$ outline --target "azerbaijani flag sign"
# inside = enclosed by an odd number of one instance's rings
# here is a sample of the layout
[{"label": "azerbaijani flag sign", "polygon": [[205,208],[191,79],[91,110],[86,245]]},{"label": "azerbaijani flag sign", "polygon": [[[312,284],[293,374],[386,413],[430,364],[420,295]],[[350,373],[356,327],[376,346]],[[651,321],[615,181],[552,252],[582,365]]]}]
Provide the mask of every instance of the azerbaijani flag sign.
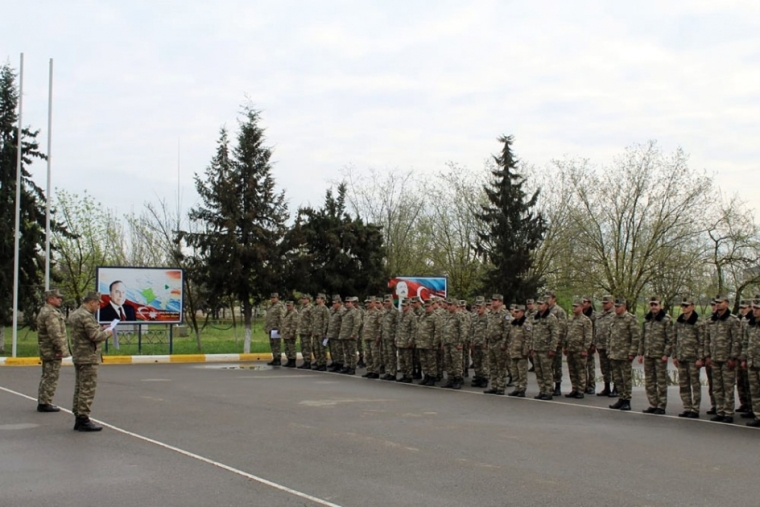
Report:
[{"label": "azerbaijani flag sign", "polygon": [[406,297],[410,298],[418,295],[421,299],[426,300],[433,296],[443,298],[447,298],[447,278],[443,277],[396,277],[389,280],[388,287],[393,290],[394,299],[398,299]]}]

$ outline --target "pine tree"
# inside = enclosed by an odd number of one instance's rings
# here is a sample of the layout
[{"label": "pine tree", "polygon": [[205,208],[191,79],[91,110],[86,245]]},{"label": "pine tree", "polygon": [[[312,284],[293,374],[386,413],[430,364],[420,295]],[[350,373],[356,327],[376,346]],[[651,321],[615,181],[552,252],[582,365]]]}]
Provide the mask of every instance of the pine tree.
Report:
[{"label": "pine tree", "polygon": [[271,174],[271,149],[265,146],[264,130],[260,125],[260,112],[245,106],[236,145],[231,151],[226,129],[221,129],[217,150],[203,177],[195,174],[195,185],[203,203],[189,212],[190,219],[199,223],[202,232],[184,233],[187,243],[203,261],[204,271],[203,280],[208,288],[218,294],[233,295],[241,304],[245,327],[245,351],[250,352],[252,314],[254,306],[269,296],[271,291],[283,291],[281,244],[286,229],[285,222],[288,216],[284,192],[276,193],[274,188],[275,182]]},{"label": "pine tree", "polygon": [[[18,125],[17,109],[19,96],[16,84],[16,74],[8,64],[0,67],[0,353],[4,353],[4,327],[12,324],[16,185]],[[22,164],[20,220],[21,235],[19,246],[20,263],[19,282],[19,310],[24,313],[24,321],[29,324],[41,301],[44,286],[45,214],[45,199],[42,189],[34,183],[27,168],[35,159],[46,159],[45,155],[40,152],[37,140],[38,131],[22,128]]]},{"label": "pine tree", "polygon": [[534,209],[539,195],[540,189],[528,197],[523,187],[525,179],[517,169],[518,162],[512,151],[513,136],[502,136],[497,140],[504,145],[501,154],[493,157],[496,165],[492,171],[493,179],[484,188],[489,202],[476,217],[483,223],[483,229],[478,235],[477,251],[493,266],[484,274],[484,288],[488,291],[504,294],[505,301],[523,302],[528,298],[534,297],[542,284],[542,280],[532,273],[533,253],[538,247],[543,239],[546,228],[544,217]]}]

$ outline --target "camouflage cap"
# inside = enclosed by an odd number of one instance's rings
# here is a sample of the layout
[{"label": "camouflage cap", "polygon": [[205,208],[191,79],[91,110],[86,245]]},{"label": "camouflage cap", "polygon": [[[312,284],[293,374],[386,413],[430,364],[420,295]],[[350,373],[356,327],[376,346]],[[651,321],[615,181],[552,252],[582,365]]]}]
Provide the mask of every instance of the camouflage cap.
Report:
[{"label": "camouflage cap", "polygon": [[293,306],[295,305],[294,301],[290,300],[286,302],[286,306]]},{"label": "camouflage cap", "polygon": [[400,305],[403,307],[408,306],[412,303],[411,302],[409,298],[402,298],[400,301]]},{"label": "camouflage cap", "polygon": [[517,303],[514,303],[510,304],[510,308],[509,306],[510,311],[514,311],[517,305],[515,304]]},{"label": "camouflage cap", "polygon": [[535,304],[536,301],[532,298],[530,298],[526,300],[526,305]]},{"label": "camouflage cap", "polygon": [[393,299],[392,295],[385,295],[383,299],[384,302],[392,302],[393,300]]},{"label": "camouflage cap", "polygon": [[691,306],[695,304],[693,298],[688,296],[684,296],[686,297],[683,297],[680,304],[682,307],[685,306]]},{"label": "camouflage cap", "polygon": [[277,292],[273,292],[270,294],[270,298],[279,298],[279,294]]},{"label": "camouflage cap", "polygon": [[433,306],[435,303],[435,301],[431,299],[429,299],[423,302],[425,308]]},{"label": "camouflage cap", "polygon": [[466,307],[467,305],[467,301],[465,300],[459,300],[458,303],[459,306],[462,307]]},{"label": "camouflage cap", "polygon": [[102,302],[100,297],[102,297],[100,292],[92,291],[88,291],[85,295],[83,299],[84,302],[95,301]]},{"label": "camouflage cap", "polygon": [[548,298],[551,297],[556,298],[556,294],[555,291],[551,290],[548,290],[544,292],[544,297]]},{"label": "camouflage cap", "polygon": [[548,304],[548,299],[544,296],[540,296],[542,297],[537,297],[535,303],[539,305],[544,304]]},{"label": "camouflage cap", "polygon": [[492,301],[503,301],[503,295],[499,294],[493,294],[491,298]]},{"label": "camouflage cap", "polygon": [[752,308],[755,309],[760,309],[760,298],[757,298],[752,300]]},{"label": "camouflage cap", "polygon": [[726,302],[730,302],[730,300],[727,296],[726,294],[719,294],[713,299],[717,302],[721,302],[725,301]]},{"label": "camouflage cap", "polygon": [[332,296],[332,302],[334,303],[338,303],[342,302],[341,296],[336,294]]},{"label": "camouflage cap", "polygon": [[306,293],[301,296],[301,300],[302,299],[312,300],[312,296],[310,294]]},{"label": "camouflage cap", "polygon": [[659,305],[660,303],[661,305],[661,301],[660,297],[656,296],[652,296],[651,298],[650,296],[649,302],[650,304],[654,303]]},{"label": "camouflage cap", "polygon": [[485,297],[483,296],[476,296],[475,301],[476,304],[480,303],[484,303],[485,301]]},{"label": "camouflage cap", "polygon": [[61,293],[59,289],[52,289],[44,292],[44,299],[46,300],[52,298],[62,298],[64,297],[62,293]]},{"label": "camouflage cap", "polygon": [[418,296],[414,296],[410,298],[411,303],[415,303],[422,302],[421,298]]},{"label": "camouflage cap", "polygon": [[741,300],[739,307],[744,309],[749,308],[749,307],[751,303],[749,300]]},{"label": "camouflage cap", "polygon": [[583,299],[581,298],[577,298],[573,300],[572,305],[574,307],[583,305]]},{"label": "camouflage cap", "polygon": [[585,296],[583,297],[582,298],[582,302],[585,303],[593,303],[593,298],[589,296]]},{"label": "camouflage cap", "polygon": [[617,307],[622,306],[627,306],[625,299],[621,298],[616,298],[614,301],[614,305]]},{"label": "camouflage cap", "polygon": [[615,298],[611,295],[604,295],[602,298],[602,303],[607,303],[614,302],[615,300]]},{"label": "camouflage cap", "polygon": [[321,299],[325,300],[327,299],[325,294],[323,293],[318,293],[316,297],[318,299],[322,298]]},{"label": "camouflage cap", "polygon": [[520,304],[515,304],[514,307],[514,311],[520,311],[524,312],[526,309],[526,305]]}]

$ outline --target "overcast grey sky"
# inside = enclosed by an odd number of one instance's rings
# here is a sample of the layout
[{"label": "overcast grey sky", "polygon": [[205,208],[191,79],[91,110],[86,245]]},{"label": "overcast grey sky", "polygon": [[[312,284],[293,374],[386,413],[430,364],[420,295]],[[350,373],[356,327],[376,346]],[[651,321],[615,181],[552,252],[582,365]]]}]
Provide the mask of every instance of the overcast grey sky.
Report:
[{"label": "overcast grey sky", "polygon": [[[24,123],[41,129],[42,146],[46,141],[48,59],[55,58],[53,155],[54,185],[80,194],[86,189],[117,212],[140,211],[144,202],[162,197],[176,203],[178,139],[180,144],[183,208],[195,204],[192,174],[202,173],[213,154],[220,126],[235,127],[240,106],[248,96],[261,113],[274,154],[274,176],[294,209],[301,204],[320,204],[325,190],[345,166],[405,169],[434,174],[449,160],[477,170],[499,146],[495,139],[502,134],[514,134],[516,154],[524,161],[540,166],[567,155],[585,157],[603,165],[629,145],[656,138],[667,152],[681,146],[690,156],[690,167],[716,174],[725,192],[737,193],[755,209],[759,197],[760,113],[760,2],[723,0],[683,2],[539,1],[195,1],[1,1],[0,56],[17,68],[20,51],[26,58]],[[44,163],[33,167],[36,179],[44,185]]]}]

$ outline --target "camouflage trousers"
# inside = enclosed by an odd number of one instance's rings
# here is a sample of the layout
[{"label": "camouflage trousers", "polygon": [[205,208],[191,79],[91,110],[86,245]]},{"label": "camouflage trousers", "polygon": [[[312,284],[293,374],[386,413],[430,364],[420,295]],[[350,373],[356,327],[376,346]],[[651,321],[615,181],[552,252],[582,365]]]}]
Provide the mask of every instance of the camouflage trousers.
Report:
[{"label": "camouflage trousers", "polygon": [[700,368],[696,368],[695,361],[678,361],[679,391],[683,406],[685,411],[699,413],[701,397]]},{"label": "camouflage trousers", "polygon": [[440,380],[443,378],[444,371],[445,357],[445,351],[442,345],[437,348],[436,352],[436,356],[437,376]]},{"label": "camouflage trousers", "polygon": [[468,373],[469,371],[471,361],[470,354],[470,341],[466,340],[463,344],[462,349],[462,367],[463,373]]},{"label": "camouflage trousers", "polygon": [[330,356],[332,363],[339,364],[343,365],[343,344],[341,340],[337,338],[330,338],[328,341],[328,345]]},{"label": "camouflage trousers", "polygon": [[278,360],[281,359],[281,344],[282,338],[274,339],[270,338],[269,341],[272,354],[274,360]]},{"label": "camouflage trousers", "polygon": [[751,367],[747,369],[748,379],[750,387],[750,392],[752,404],[752,410],[754,413],[756,419],[760,419],[760,368]]},{"label": "camouflage trousers", "polygon": [[356,346],[358,354],[364,355],[365,353],[365,349],[364,344],[365,340],[360,339],[356,339]]},{"label": "camouflage trousers", "polygon": [[627,359],[622,360],[610,359],[610,362],[612,378],[619,393],[619,400],[630,401],[632,393],[632,367],[631,362]]},{"label": "camouflage trousers", "polygon": [[517,391],[525,391],[527,387],[528,362],[527,358],[512,358],[511,361],[512,366],[511,371],[515,377],[514,378]]},{"label": "camouflage trousers", "polygon": [[600,368],[603,378],[604,383],[608,384],[612,381],[611,374],[611,368],[610,361],[606,349],[598,349]]},{"label": "camouflage trousers", "polygon": [[437,377],[438,373],[437,371],[436,350],[432,349],[419,349],[421,370],[426,377]]},{"label": "camouflage trousers", "polygon": [[419,349],[415,348],[413,350],[413,357],[412,361],[413,367],[413,372],[421,371],[421,358]]},{"label": "camouflage trousers", "polygon": [[356,368],[357,362],[357,339],[346,339],[342,340],[343,344],[343,357],[344,359],[342,363],[344,366],[352,370]]},{"label": "camouflage trousers", "polygon": [[387,339],[381,341],[382,352],[383,356],[383,364],[386,375],[395,375],[397,370],[397,356],[395,344],[394,340]]},{"label": "camouflage trousers", "polygon": [[97,378],[98,364],[75,364],[75,386],[72,411],[76,417],[89,417],[97,386]]},{"label": "camouflage trousers", "polygon": [[586,374],[587,358],[583,356],[581,352],[568,352],[567,359],[568,368],[573,392],[584,393],[586,382]]},{"label": "camouflage trousers", "polygon": [[594,353],[594,349],[589,349],[587,352],[586,363],[585,367],[586,373],[586,378],[585,389],[595,390],[596,361]]},{"label": "camouflage trousers", "polygon": [[668,385],[667,367],[667,363],[658,358],[644,357],[645,388],[650,407],[662,409],[666,409],[667,403],[667,389]]},{"label": "camouflage trousers", "polygon": [[747,407],[751,407],[751,400],[749,380],[748,370],[738,367],[737,369],[736,382],[739,400],[741,405]]},{"label": "camouflage trousers", "polygon": [[300,335],[300,342],[302,357],[304,362],[311,363],[312,359],[312,341],[310,333],[305,335]]},{"label": "camouflage trousers", "polygon": [[716,407],[716,400],[713,387],[713,370],[711,366],[706,366],[705,369],[708,382],[708,393],[711,403],[711,407],[714,408]]},{"label": "camouflage trousers", "polygon": [[326,366],[327,362],[327,358],[326,349],[322,342],[323,342],[323,337],[316,336],[312,336],[312,347],[311,347],[314,357],[314,361],[317,366]]},{"label": "camouflage trousers", "polygon": [[399,369],[405,378],[411,378],[413,371],[413,363],[414,349],[410,348],[397,348],[398,356]]},{"label": "camouflage trousers", "polygon": [[555,383],[561,383],[563,375],[562,364],[563,353],[562,352],[562,347],[558,346],[552,361],[553,379]]},{"label": "camouflage trousers", "polygon": [[449,379],[463,379],[462,358],[462,350],[455,345],[446,344],[444,347],[444,368]]},{"label": "camouflage trousers", "polygon": [[296,342],[296,338],[290,339],[283,339],[286,357],[289,361],[292,360],[296,360],[297,355]]},{"label": "camouflage trousers", "polygon": [[371,340],[363,340],[364,359],[368,373],[378,373],[382,362],[381,359],[379,344],[377,340],[369,339]]},{"label": "camouflage trousers", "polygon": [[474,374],[476,378],[489,378],[489,352],[486,345],[472,345],[472,355]]},{"label": "camouflage trousers", "polygon": [[46,360],[42,362],[42,374],[39,385],[38,394],[38,404],[52,404],[59,378],[61,364],[61,360],[54,360],[50,361]]},{"label": "camouflage trousers", "polygon": [[713,361],[713,388],[716,404],[716,410],[718,415],[732,417],[734,416],[735,400],[734,390],[736,375],[736,368],[729,368],[726,362],[717,362]]},{"label": "camouflage trousers", "polygon": [[489,347],[489,359],[490,385],[491,389],[502,390],[506,389],[506,385],[508,354],[506,350],[502,350],[500,346]]},{"label": "camouflage trousers", "polygon": [[534,353],[534,369],[540,394],[552,395],[554,390],[553,383],[553,368],[554,358],[550,357],[547,351],[535,352]]}]

